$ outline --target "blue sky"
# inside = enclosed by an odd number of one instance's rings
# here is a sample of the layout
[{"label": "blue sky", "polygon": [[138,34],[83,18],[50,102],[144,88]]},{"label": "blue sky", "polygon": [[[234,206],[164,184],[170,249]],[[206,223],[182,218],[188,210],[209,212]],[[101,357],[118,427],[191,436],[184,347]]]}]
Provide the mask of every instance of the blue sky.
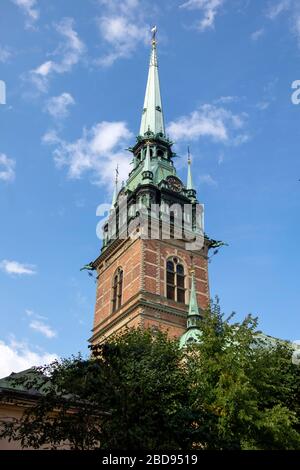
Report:
[{"label": "blue sky", "polygon": [[96,236],[96,208],[100,203],[110,203],[114,168],[119,163],[121,178],[125,179],[130,157],[124,149],[133,143],[139,128],[149,61],[149,28],[156,23],[158,27],[160,77],[165,117],[169,134],[176,143],[178,173],[182,180],[186,179],[186,147],[190,145],[193,158],[193,171],[199,199],[205,204],[206,231],[211,237],[229,243],[209,262],[211,296],[218,295],[224,312],[236,311],[238,320],[249,312],[259,316],[261,329],[272,335],[293,340],[300,339],[299,302],[300,170],[299,143],[300,106],[292,103],[292,83],[300,77],[300,5],[296,0],[261,1],[239,0],[167,0],[160,2],[141,0],[63,0],[2,0],[0,8],[0,80],[5,81],[7,89],[6,104],[0,106],[0,304],[1,320],[0,343],[0,376],[60,356],[67,356],[80,350],[86,352],[93,319],[95,283],[79,268],[99,255],[100,241]]}]

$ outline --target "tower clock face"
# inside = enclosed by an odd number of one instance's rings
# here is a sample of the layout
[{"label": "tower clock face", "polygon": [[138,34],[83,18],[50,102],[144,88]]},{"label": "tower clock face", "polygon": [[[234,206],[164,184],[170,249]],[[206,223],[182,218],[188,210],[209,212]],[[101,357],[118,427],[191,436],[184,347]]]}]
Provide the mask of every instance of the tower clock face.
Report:
[{"label": "tower clock face", "polygon": [[181,182],[178,178],[173,176],[168,176],[166,180],[168,185],[170,189],[176,192],[180,192],[182,190],[183,186]]}]

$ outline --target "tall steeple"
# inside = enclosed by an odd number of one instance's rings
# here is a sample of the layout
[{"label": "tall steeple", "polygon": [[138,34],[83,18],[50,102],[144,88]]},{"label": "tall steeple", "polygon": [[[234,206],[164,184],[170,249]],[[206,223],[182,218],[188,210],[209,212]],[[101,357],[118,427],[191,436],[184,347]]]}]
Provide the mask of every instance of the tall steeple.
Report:
[{"label": "tall steeple", "polygon": [[161,133],[165,136],[165,127],[161,99],[157,55],[156,45],[157,47],[156,34],[157,29],[155,25],[151,30],[152,34],[152,48],[151,52],[147,84],[140,130],[140,135],[143,136],[149,131],[156,135],[156,134]]},{"label": "tall steeple", "polygon": [[177,154],[173,151],[173,143],[166,134],[163,115],[157,61],[156,26],[152,30],[151,55],[142,120],[140,130],[131,147],[127,149],[132,155],[131,168],[124,186],[120,188],[117,171],[111,211],[102,228],[102,237],[103,241],[100,254],[87,268],[97,270],[97,297],[93,333],[90,340],[93,345],[102,344],[112,335],[140,325],[141,328],[160,329],[169,332],[170,336],[181,337],[181,343],[185,346],[202,338],[202,314],[209,302],[208,269],[208,251],[211,241],[203,235],[202,225],[202,207],[198,202],[193,184],[189,157],[188,184],[182,181],[177,174],[174,161]]},{"label": "tall steeple", "polygon": [[188,195],[191,201],[196,201],[196,191],[193,184],[192,174],[191,165],[191,159],[190,150],[188,146],[188,168],[187,183],[186,187],[188,192]]},{"label": "tall steeple", "polygon": [[188,146],[188,168],[187,185],[187,189],[190,190],[194,190],[192,178],[191,165],[191,163],[190,150]]}]

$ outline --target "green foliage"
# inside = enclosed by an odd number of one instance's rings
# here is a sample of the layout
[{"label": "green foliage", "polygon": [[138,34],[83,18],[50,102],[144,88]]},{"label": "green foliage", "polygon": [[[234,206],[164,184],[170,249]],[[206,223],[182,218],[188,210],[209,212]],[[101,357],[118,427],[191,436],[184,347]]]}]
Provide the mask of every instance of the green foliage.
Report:
[{"label": "green foliage", "polygon": [[257,331],[257,320],[249,316],[241,323],[233,323],[233,316],[225,320],[217,303],[206,312],[202,325],[201,343],[193,345],[183,351],[178,348],[178,341],[172,340],[161,332],[154,335],[149,331],[130,330],[94,348],[92,358],[73,357],[40,369],[28,378],[18,379],[25,388],[39,390],[41,394],[35,406],[26,411],[21,423],[7,423],[2,432],[3,436],[21,440],[23,446],[58,448],[62,443],[68,442],[72,449],[145,449],[149,450],[228,449],[300,449],[300,368],[292,364],[290,346],[282,344],[268,347],[260,341]]},{"label": "green foliage", "polygon": [[266,347],[260,340],[257,334],[257,320],[249,316],[240,324],[231,322],[232,318],[224,321],[216,304],[213,311],[207,312],[202,327],[201,343],[187,351],[188,358],[186,362],[192,386],[191,405],[195,414],[199,413],[196,425],[198,435],[197,440],[203,448],[212,449],[300,449],[299,421],[300,415],[299,403],[300,375],[299,367],[292,364],[291,357],[292,353],[289,346]]}]

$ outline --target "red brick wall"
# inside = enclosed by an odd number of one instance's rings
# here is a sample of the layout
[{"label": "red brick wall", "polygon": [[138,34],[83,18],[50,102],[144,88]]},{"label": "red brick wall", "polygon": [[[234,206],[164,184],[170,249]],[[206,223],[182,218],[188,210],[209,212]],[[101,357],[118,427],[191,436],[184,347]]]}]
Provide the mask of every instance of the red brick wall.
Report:
[{"label": "red brick wall", "polygon": [[[138,239],[134,241],[129,239],[120,244],[116,251],[104,256],[99,266],[97,291],[93,333],[99,335],[93,341],[97,342],[107,338],[110,334],[128,326],[158,327],[166,331],[172,336],[179,336],[185,331],[187,307],[191,280],[190,272],[192,265],[194,266],[198,303],[203,309],[207,306],[209,299],[208,272],[207,259],[202,255],[187,251],[181,241],[145,240]],[[176,257],[184,264],[185,271],[186,305],[175,302],[166,298],[166,262],[169,257]],[[123,290],[122,307],[112,314],[112,285],[114,273],[120,266],[123,270]],[[144,303],[158,306],[154,308],[145,308]],[[176,315],[172,313],[172,309],[176,311]],[[193,255],[193,263],[190,256]]]},{"label": "red brick wall", "polygon": [[[145,247],[144,266],[143,270],[147,284],[146,290],[161,295],[163,298],[166,294],[166,263],[169,257],[176,257],[184,264],[186,278],[185,282],[186,292],[186,303],[188,303],[189,297],[189,292],[191,280],[190,272],[193,263],[195,270],[195,275],[197,295],[199,305],[204,309],[207,305],[209,297],[208,272],[207,259],[203,256],[189,252],[185,249],[160,240],[144,240]],[[191,259],[191,253],[193,256],[193,262]]]},{"label": "red brick wall", "polygon": [[112,313],[112,286],[114,274],[120,266],[123,270],[123,289],[122,304],[128,302],[130,298],[137,294],[141,287],[141,268],[142,252],[141,248],[142,242],[138,239],[131,243],[125,243],[117,252],[107,259],[105,263],[100,268],[98,272],[98,278],[96,298],[96,304],[94,320],[94,327],[95,327]]}]

